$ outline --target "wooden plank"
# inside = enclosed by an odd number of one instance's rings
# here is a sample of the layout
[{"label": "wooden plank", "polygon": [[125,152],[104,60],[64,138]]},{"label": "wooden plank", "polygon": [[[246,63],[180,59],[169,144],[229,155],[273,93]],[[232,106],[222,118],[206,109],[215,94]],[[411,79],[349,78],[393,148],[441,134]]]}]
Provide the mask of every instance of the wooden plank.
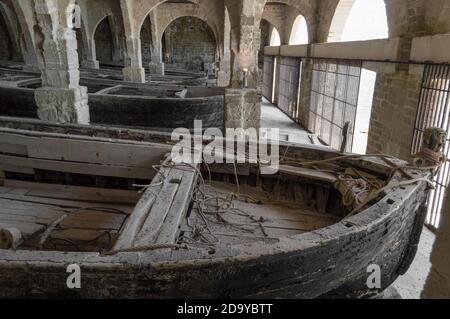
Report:
[{"label": "wooden plank", "polygon": [[[24,195],[29,191],[25,190],[25,194],[18,194],[13,191],[6,193],[0,193],[0,199],[7,199],[20,202],[27,203],[41,204],[53,206],[57,206],[61,208],[74,209],[86,207],[99,207],[97,206],[105,207],[100,202],[98,206],[94,203],[90,202],[75,201],[55,199],[39,197],[29,196]],[[115,204],[108,204],[107,207],[118,209],[125,212],[129,214],[133,211],[133,207],[129,205]]]},{"label": "wooden plank", "polygon": [[297,176],[303,178],[316,181],[316,180],[329,183],[334,184],[339,180],[333,174],[310,169],[303,168],[284,165],[280,165],[279,169],[279,173],[293,176]]},{"label": "wooden plank", "polygon": [[26,194],[29,196],[59,199],[64,199],[76,201],[103,203],[125,204],[136,205],[141,195],[136,191],[130,191],[110,189],[97,188],[73,186],[49,184],[10,180],[6,179],[4,183],[4,187],[18,188],[31,190]]},{"label": "wooden plank", "polygon": [[[149,212],[151,208],[155,202],[157,197],[162,189],[162,183],[163,181],[160,174],[158,174],[149,186],[134,209],[134,210],[127,222],[123,231],[116,243],[115,250],[119,250],[126,249],[132,247],[134,240],[146,219]],[[163,168],[159,171],[163,174],[167,170]]]},{"label": "wooden plank", "polygon": [[118,241],[114,250],[126,249],[131,247],[144,246],[157,243],[173,243],[177,235],[179,225],[187,212],[191,199],[191,195],[194,189],[196,181],[197,170],[188,166],[184,167],[163,167],[136,207]]},{"label": "wooden plank", "polygon": [[178,191],[165,220],[160,230],[160,232],[156,240],[156,244],[175,244],[179,231],[179,227],[182,222],[183,218],[185,218],[189,208],[197,180],[198,175],[196,171],[192,169],[192,170],[184,172]]},{"label": "wooden plank", "polygon": [[[68,217],[61,225],[62,227],[71,228],[78,228],[103,230],[105,229],[118,230],[126,217],[105,212],[89,211],[88,209],[86,213],[78,213]],[[12,208],[2,208],[0,214],[0,222],[23,222],[32,224],[49,225],[56,219],[64,214],[61,210],[60,212],[54,211],[53,214],[48,211],[25,211]]]},{"label": "wooden plank", "polygon": [[177,178],[178,182],[168,181],[163,185],[161,193],[157,197],[154,204],[151,209],[149,214],[137,236],[134,242],[134,246],[137,247],[150,245],[155,243],[162,226],[174,201],[176,195],[180,185],[179,182],[183,175],[181,172],[177,174],[171,175]]},{"label": "wooden plank", "polygon": [[35,173],[34,169],[30,167],[25,167],[19,166],[12,164],[8,164],[1,162],[0,163],[0,171],[17,173],[30,175],[34,175]]},{"label": "wooden plank", "polygon": [[[54,206],[50,205],[29,203],[19,201],[0,199],[0,220],[7,214],[16,216],[18,218],[39,219],[41,223],[46,223],[47,221],[51,221],[64,214],[79,209],[77,208],[65,208],[58,206]],[[80,210],[75,214],[67,218],[67,221],[72,221],[82,223],[86,222],[91,223],[103,223],[106,221],[119,226],[127,216],[125,212],[119,212],[110,211],[109,208],[113,209],[115,208],[106,206],[103,210],[97,209],[93,210],[88,207]],[[102,206],[98,205],[99,209]]]},{"label": "wooden plank", "polygon": [[0,169],[2,169],[1,165],[6,164],[12,167],[19,166],[21,170],[24,169],[39,169],[53,171],[88,175],[112,177],[116,177],[140,179],[150,179],[155,176],[154,170],[149,168],[140,168],[125,166],[104,165],[98,164],[91,164],[71,162],[61,161],[47,160],[27,158],[3,155],[0,155]]},{"label": "wooden plank", "polygon": [[[32,158],[41,159],[75,162],[119,166],[127,166],[141,168],[152,168],[153,165],[159,164],[164,155],[170,152],[170,146],[162,144],[148,144],[144,145],[107,141],[87,140],[79,139],[75,136],[69,139],[68,136],[61,138],[41,136],[30,136],[0,132],[0,140],[8,143],[10,149],[14,144],[16,148],[26,148],[28,157]],[[22,151],[19,155],[24,155]]]},{"label": "wooden plank", "polygon": [[26,146],[22,145],[13,144],[5,143],[0,143],[0,153],[15,155],[26,156],[28,156],[28,151]]}]

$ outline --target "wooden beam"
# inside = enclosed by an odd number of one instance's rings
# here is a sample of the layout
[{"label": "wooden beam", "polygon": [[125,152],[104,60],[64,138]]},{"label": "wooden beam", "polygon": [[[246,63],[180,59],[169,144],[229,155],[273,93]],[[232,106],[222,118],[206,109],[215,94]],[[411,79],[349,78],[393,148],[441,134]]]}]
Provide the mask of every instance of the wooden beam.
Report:
[{"label": "wooden beam", "polygon": [[154,244],[172,244],[175,242],[181,221],[187,214],[198,177],[197,166],[193,167],[185,166],[175,166],[173,167],[163,167],[160,171],[139,202],[124,229],[115,246],[115,250],[121,250],[136,247],[146,246]]},{"label": "wooden beam", "polygon": [[132,178],[139,179],[151,179],[156,174],[152,168],[142,168],[127,166],[108,165],[100,164],[93,164],[74,162],[40,159],[27,158],[15,156],[4,155],[0,155],[0,170],[15,172],[19,173],[33,169],[37,169],[60,172],[90,175],[110,177]]},{"label": "wooden beam", "polygon": [[282,174],[303,178],[314,181],[320,181],[329,183],[334,185],[338,180],[336,176],[330,173],[322,172],[315,170],[297,167],[285,165],[280,165],[279,169],[279,173]]},{"label": "wooden beam", "polygon": [[138,191],[131,191],[111,189],[61,185],[40,183],[20,181],[6,179],[3,186],[9,188],[28,189],[27,196],[40,197],[46,198],[68,200],[100,203],[123,204],[136,205],[140,198]]},{"label": "wooden beam", "polygon": [[70,135],[62,136],[32,136],[2,132],[0,130],[0,153],[38,159],[52,160],[93,164],[98,164],[118,166],[126,166],[152,169],[152,165],[157,165],[171,149],[169,145],[148,143],[136,144],[127,143],[117,140],[98,140],[94,139],[90,140],[82,139],[75,137],[69,139]]}]

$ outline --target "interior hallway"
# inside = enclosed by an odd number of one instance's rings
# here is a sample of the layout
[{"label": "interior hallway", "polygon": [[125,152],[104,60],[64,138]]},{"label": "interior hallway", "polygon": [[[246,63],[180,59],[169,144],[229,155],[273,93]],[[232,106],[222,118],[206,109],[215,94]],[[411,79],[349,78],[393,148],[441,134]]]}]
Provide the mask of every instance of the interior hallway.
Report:
[{"label": "interior hallway", "polygon": [[318,140],[316,135],[310,133],[289,117],[276,106],[270,102],[264,97],[261,107],[261,128],[276,128],[280,129],[280,138],[282,142],[286,142],[298,144],[317,145],[322,145]]}]

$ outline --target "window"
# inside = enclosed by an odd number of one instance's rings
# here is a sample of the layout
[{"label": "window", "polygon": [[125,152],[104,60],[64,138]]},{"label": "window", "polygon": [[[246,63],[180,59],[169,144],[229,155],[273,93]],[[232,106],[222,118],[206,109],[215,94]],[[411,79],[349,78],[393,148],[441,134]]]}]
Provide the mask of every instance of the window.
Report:
[{"label": "window", "polygon": [[270,46],[280,46],[281,44],[281,40],[280,35],[277,29],[274,27],[272,31],[270,42]]},{"label": "window", "polygon": [[273,90],[274,68],[274,64],[275,58],[272,56],[264,56],[264,60],[263,79],[263,95],[267,100],[272,101],[273,94]]},{"label": "window", "polygon": [[291,33],[289,43],[291,45],[293,45],[308,44],[309,42],[308,30],[306,20],[302,15],[299,15],[294,22]]},{"label": "window", "polygon": [[328,39],[329,42],[351,41],[357,41],[377,39],[388,38],[389,31],[386,11],[385,0],[340,0],[333,18]]},{"label": "window", "polygon": [[280,64],[280,81],[279,86],[278,107],[293,120],[297,122],[298,116],[298,99],[299,85],[301,65],[301,59],[295,58],[282,57]]},{"label": "window", "polygon": [[[450,135],[450,66],[439,66],[435,65],[433,66],[426,66],[424,73],[422,84],[421,93],[416,121],[412,149],[414,155],[420,151],[424,130],[430,127],[439,127],[445,129]],[[431,191],[428,201],[428,215],[425,223],[434,230],[438,229],[440,223],[442,210],[444,202],[445,193],[450,183],[450,138],[445,147],[444,153],[446,156],[447,161],[440,170],[439,174],[435,178],[436,188]]]},{"label": "window", "polygon": [[349,152],[352,150],[358,100],[361,71],[361,61],[329,60],[319,60],[315,59],[313,63],[313,76],[309,120],[309,130],[319,136],[324,143],[331,146],[336,149],[340,149],[343,142],[343,131],[345,123],[349,121],[350,127],[347,146],[345,150]]}]

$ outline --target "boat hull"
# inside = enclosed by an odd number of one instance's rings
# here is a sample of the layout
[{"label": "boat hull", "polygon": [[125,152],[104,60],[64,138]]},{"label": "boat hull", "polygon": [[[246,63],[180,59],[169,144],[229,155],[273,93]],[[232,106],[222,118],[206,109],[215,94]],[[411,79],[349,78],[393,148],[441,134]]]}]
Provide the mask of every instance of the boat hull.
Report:
[{"label": "boat hull", "polygon": [[[328,227],[299,235],[280,238],[271,243],[255,242],[219,247],[214,251],[196,248],[173,250],[159,250],[121,253],[105,257],[95,253],[86,253],[43,251],[0,251],[0,298],[213,298],[368,298],[381,292],[407,271],[416,253],[426,214],[425,206],[428,193],[428,183],[424,181],[393,188],[374,205],[358,214]],[[85,139],[96,139],[92,136],[109,136],[109,143],[121,144],[114,139],[166,143],[168,136],[141,131],[121,130],[71,125],[64,126],[37,121],[0,118],[0,125],[10,131],[30,130],[35,132],[84,135]],[[323,159],[337,156],[328,150],[311,147],[296,147],[281,145],[280,150],[294,157],[310,159]],[[81,270],[81,289],[68,289],[68,265],[77,264]],[[380,266],[381,287],[372,289],[367,283],[372,265]],[[370,170],[378,170],[380,175],[389,174],[390,169],[374,162],[368,161],[360,164]],[[413,172],[417,178],[428,178],[429,172]],[[402,180],[403,175],[398,174],[391,180],[394,184]]]},{"label": "boat hull", "polygon": [[[0,297],[7,298],[51,297],[58,298],[259,298],[364,298],[376,295],[388,287],[408,269],[415,255],[425,216],[424,204],[426,199],[425,185],[420,185],[409,191],[409,196],[394,206],[382,203],[344,223],[340,223],[325,229],[303,235],[281,239],[278,244],[260,246],[253,244],[218,252],[213,256],[197,251],[160,252],[150,255],[143,253],[128,253],[113,257],[101,257],[97,254],[79,253],[21,252],[3,252],[0,261]],[[68,275],[66,267],[74,263],[81,267],[81,289],[68,289],[66,283]],[[370,289],[367,285],[368,267],[373,264],[381,266],[381,289]]]}]

